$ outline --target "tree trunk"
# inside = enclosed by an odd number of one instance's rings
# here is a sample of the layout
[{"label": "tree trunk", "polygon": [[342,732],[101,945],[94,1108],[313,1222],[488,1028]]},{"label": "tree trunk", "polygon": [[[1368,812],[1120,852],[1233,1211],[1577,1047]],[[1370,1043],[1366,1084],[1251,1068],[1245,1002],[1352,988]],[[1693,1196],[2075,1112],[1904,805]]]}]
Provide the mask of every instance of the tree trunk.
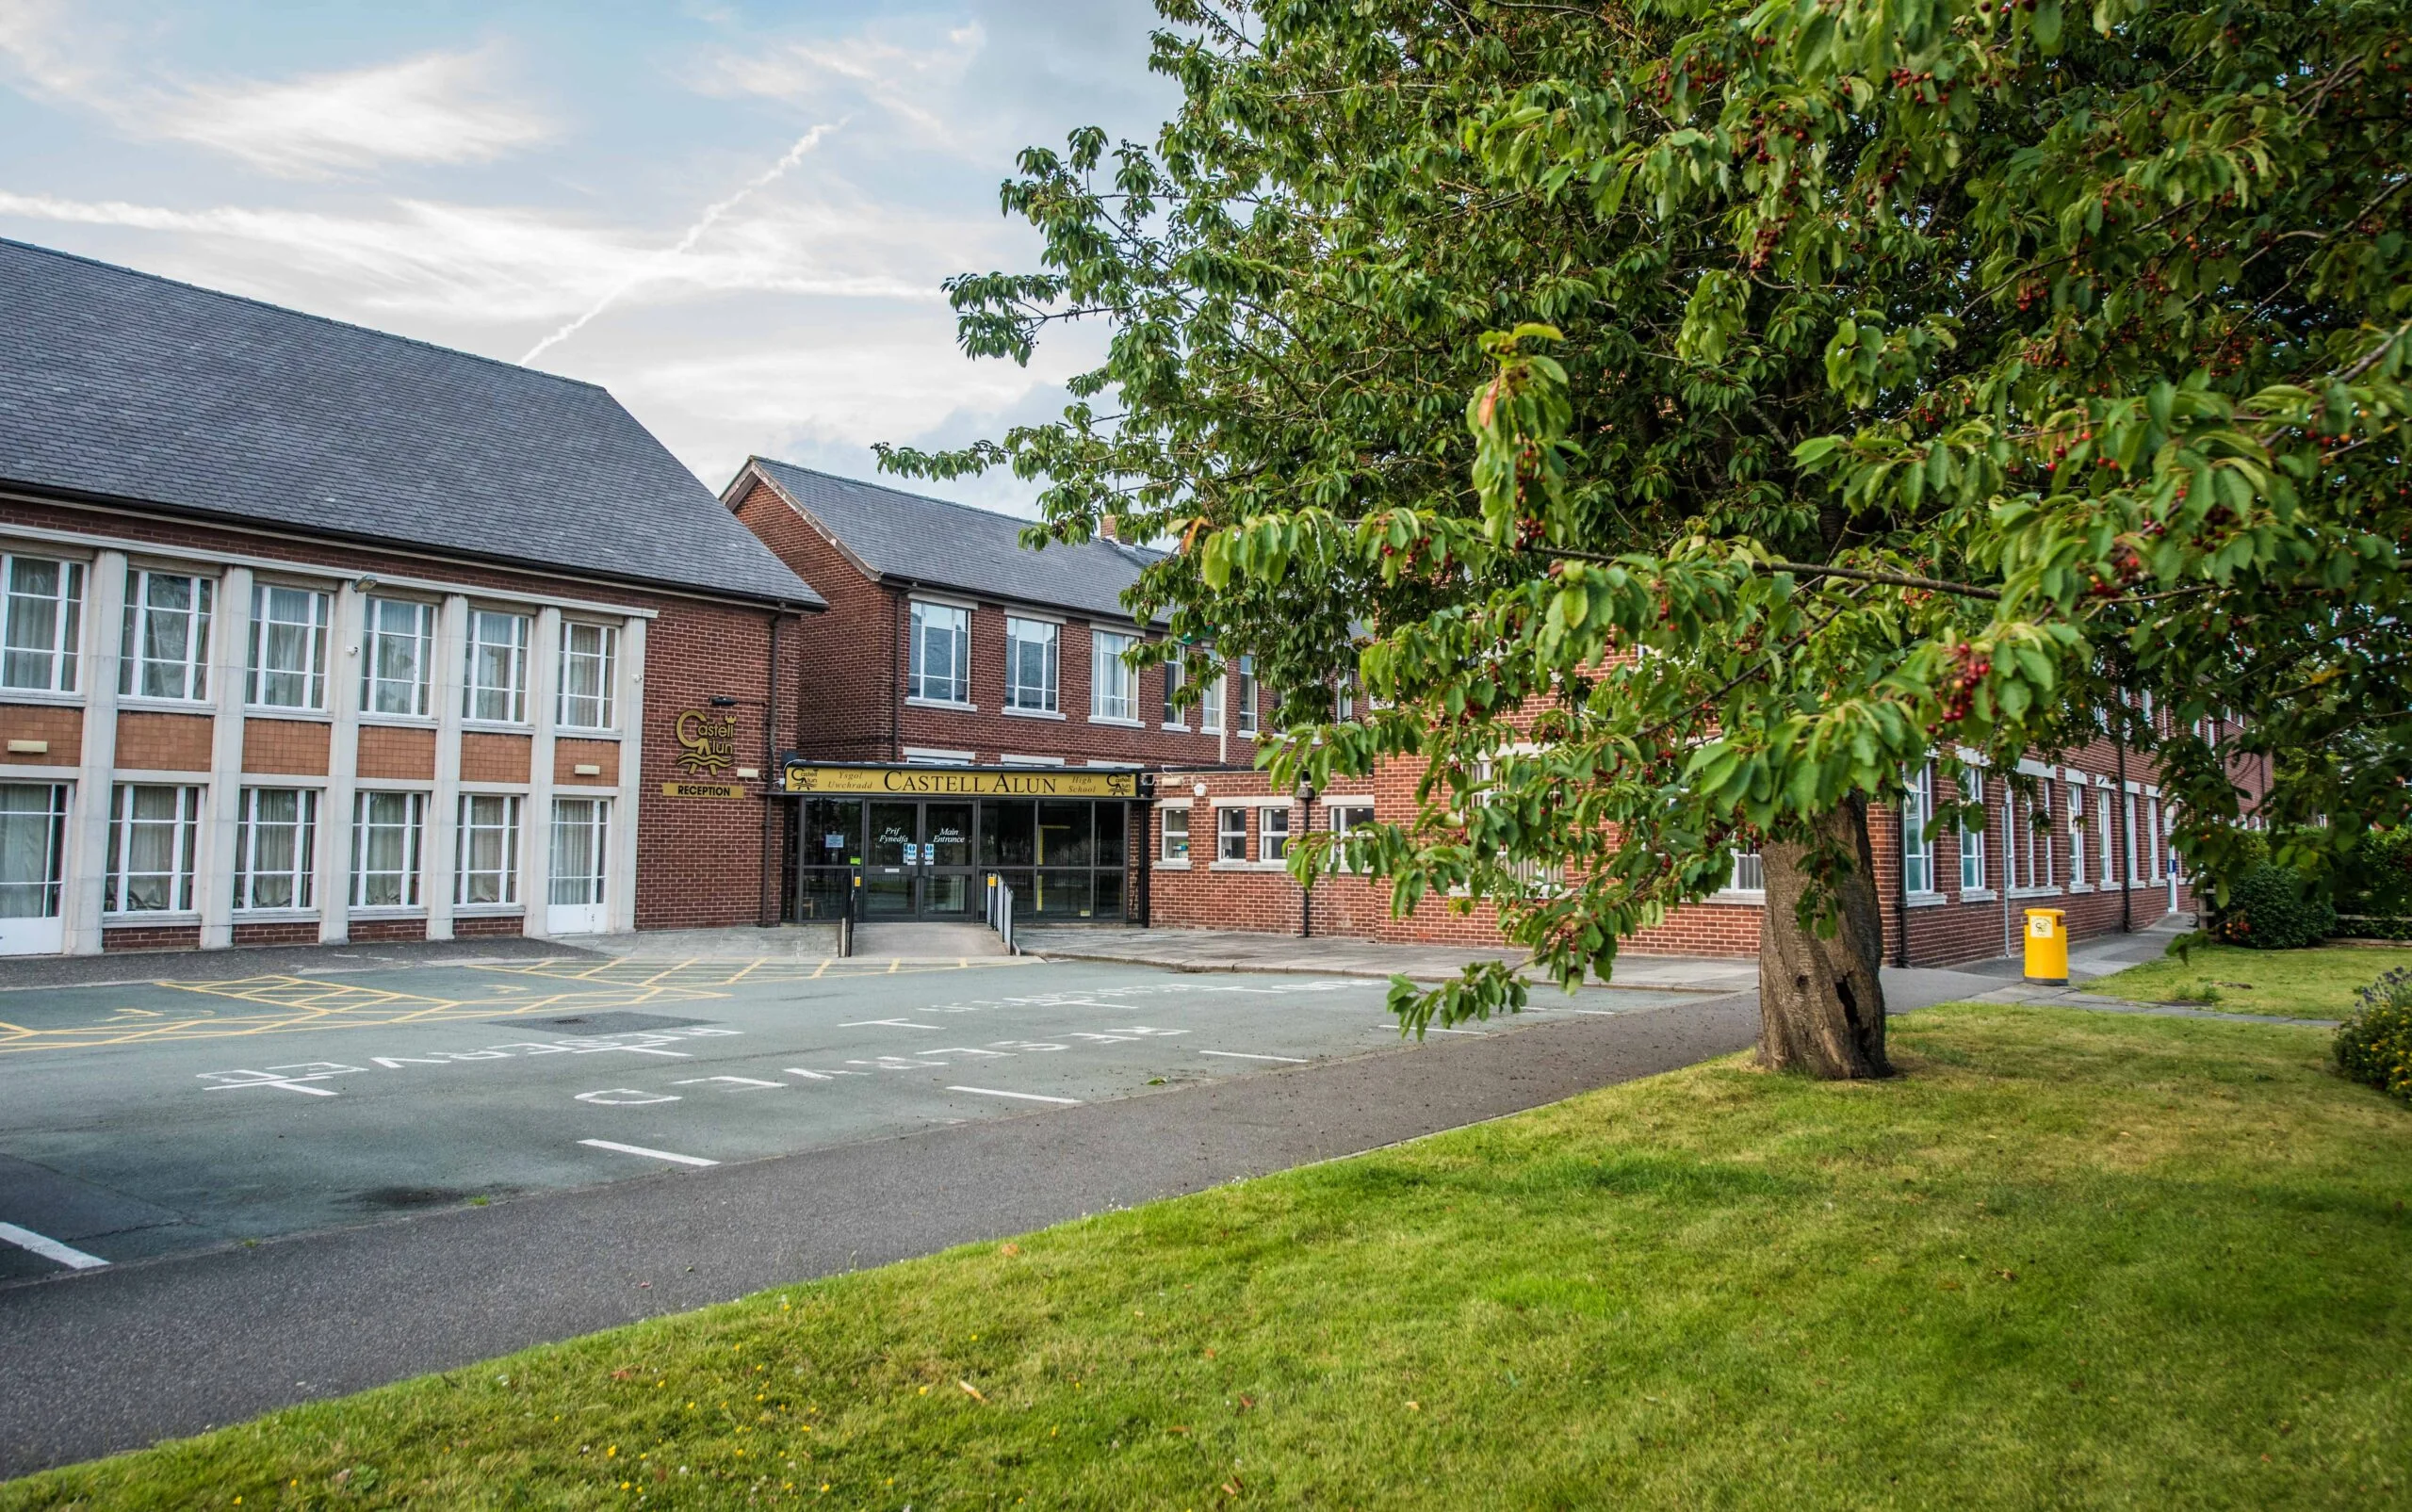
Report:
[{"label": "tree trunk", "polygon": [[[1816,844],[1768,842],[1762,847],[1765,897],[1760,957],[1761,1063],[1774,1069],[1801,1069],[1821,1079],[1858,1079],[1890,1075],[1885,1049],[1885,1010],[1881,981],[1882,924],[1864,798],[1853,797],[1815,822]],[[1812,896],[1812,924],[1804,924],[1800,904]]]}]

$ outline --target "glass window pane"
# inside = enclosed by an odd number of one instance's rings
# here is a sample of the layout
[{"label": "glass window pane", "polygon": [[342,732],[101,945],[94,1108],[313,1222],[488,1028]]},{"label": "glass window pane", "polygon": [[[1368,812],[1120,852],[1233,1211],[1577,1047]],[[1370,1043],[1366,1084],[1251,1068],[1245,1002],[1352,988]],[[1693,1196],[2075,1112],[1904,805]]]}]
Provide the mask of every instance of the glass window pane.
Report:
[{"label": "glass window pane", "polygon": [[1129,805],[1119,802],[1101,802],[1093,805],[1095,820],[1095,866],[1120,869],[1125,864],[1129,820],[1128,815]]},{"label": "glass window pane", "polygon": [[1091,853],[1091,805],[1080,802],[1053,801],[1037,804],[1037,865],[1044,867],[1090,865]]}]

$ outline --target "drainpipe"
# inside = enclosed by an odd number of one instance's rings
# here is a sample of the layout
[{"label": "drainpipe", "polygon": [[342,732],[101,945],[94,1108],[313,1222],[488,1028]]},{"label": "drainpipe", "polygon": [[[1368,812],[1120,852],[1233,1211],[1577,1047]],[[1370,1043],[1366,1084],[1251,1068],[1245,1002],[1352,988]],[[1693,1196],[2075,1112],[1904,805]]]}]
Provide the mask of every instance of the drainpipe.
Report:
[{"label": "drainpipe", "polygon": [[781,648],[782,610],[774,610],[769,621],[769,658],[765,699],[765,753],[762,769],[763,799],[759,896],[757,916],[761,928],[775,928],[779,921],[773,878],[774,855],[774,819],[779,802],[775,789],[777,701]]},{"label": "drainpipe", "polygon": [[2127,786],[2126,755],[2123,728],[2114,727],[2113,736],[2117,796],[2113,805],[2114,825],[2118,831],[2118,848],[2113,854],[2121,879],[2121,933],[2132,933],[2130,890],[2133,880],[2134,850],[2128,823],[2130,798]]},{"label": "drainpipe", "polygon": [[2010,848],[2013,844],[2012,791],[2009,775],[2005,774],[2001,787],[2000,811],[2003,819],[2001,854],[1999,858],[2000,875],[1999,898],[2003,935],[2003,954],[2006,959],[2014,953],[2011,903],[2011,860]]},{"label": "drainpipe", "polygon": [[[1300,782],[1298,791],[1302,811],[1301,837],[1312,837],[1313,804],[1317,792],[1311,782]],[[1301,886],[1301,922],[1300,935],[1302,938],[1312,938],[1312,886]]]}]

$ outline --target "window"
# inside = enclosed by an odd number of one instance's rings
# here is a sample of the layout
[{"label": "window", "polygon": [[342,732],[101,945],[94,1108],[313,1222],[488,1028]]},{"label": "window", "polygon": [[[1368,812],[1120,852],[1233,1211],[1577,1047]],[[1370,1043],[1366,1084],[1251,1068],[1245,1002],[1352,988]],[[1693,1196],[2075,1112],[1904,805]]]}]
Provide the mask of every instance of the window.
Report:
[{"label": "window", "polygon": [[2005,789],[2007,884],[2014,890],[2037,890],[2053,886],[2051,786],[2047,781],[2039,784],[2036,798],[2022,803]]},{"label": "window", "polygon": [[60,916],[69,789],[67,784],[0,783],[0,929],[21,920],[57,919]]},{"label": "window", "polygon": [[60,692],[75,690],[85,567],[80,563],[14,556],[0,557],[0,582],[6,582],[5,633],[0,635],[0,687]]},{"label": "window", "polygon": [[1130,722],[1135,717],[1132,670],[1122,658],[1136,638],[1105,631],[1095,631],[1091,674],[1093,719]]},{"label": "window", "polygon": [[420,858],[425,796],[424,792],[364,791],[357,794],[352,852],[351,906],[358,907],[415,907],[420,903]]},{"label": "window", "polygon": [[2082,887],[2088,881],[2086,839],[2087,816],[2085,789],[2073,782],[2067,788],[2067,819],[2072,885]]},{"label": "window", "polygon": [[364,713],[425,717],[431,712],[431,690],[435,609],[432,605],[403,600],[370,598],[366,605],[362,703]]},{"label": "window", "polygon": [[316,860],[315,834],[318,793],[314,789],[245,789],[239,798],[234,905],[237,910],[307,908],[313,906]]},{"label": "window", "polygon": [[1185,807],[1165,807],[1161,810],[1162,823],[1161,860],[1186,864],[1190,854],[1190,810]]},{"label": "window", "polygon": [[964,608],[914,601],[909,610],[911,619],[907,695],[911,697],[939,702],[965,703],[970,702],[970,611]]},{"label": "window", "polygon": [[194,863],[202,789],[197,787],[119,785],[114,790],[104,905],[105,913],[177,912],[191,910]]},{"label": "window", "polygon": [[473,610],[468,616],[464,718],[493,723],[525,723],[526,717],[528,653],[530,621],[527,616],[502,611]]},{"label": "window", "polygon": [[1187,729],[1186,709],[1179,703],[1179,693],[1182,684],[1182,667],[1179,659],[1164,663],[1164,691],[1163,722],[1165,727],[1174,729]]},{"label": "window", "polygon": [[2095,797],[2097,840],[2096,844],[2099,854],[2099,884],[2105,886],[2112,886],[2116,880],[2115,843],[2112,822],[2112,795],[2108,788],[2097,788]]},{"label": "window", "polygon": [[1763,858],[1759,851],[1736,849],[1732,852],[1733,863],[1730,878],[1725,890],[1740,892],[1765,892]]},{"label": "window", "polygon": [[1245,807],[1230,806],[1217,809],[1217,860],[1225,862],[1246,862],[1247,854],[1247,812]]},{"label": "window", "polygon": [[1266,863],[1280,863],[1286,860],[1289,845],[1292,812],[1288,805],[1263,807],[1259,819],[1259,861]]},{"label": "window", "polygon": [[1258,688],[1253,670],[1253,657],[1242,656],[1237,664],[1237,685],[1238,702],[1236,727],[1240,735],[1254,735],[1258,728]]},{"label": "window", "polygon": [[562,676],[557,721],[562,726],[580,729],[608,729],[613,723],[613,688],[616,659],[617,627],[584,622],[564,621],[562,627]]},{"label": "window", "polygon": [[559,799],[555,800],[548,898],[551,906],[594,907],[606,902],[610,801],[601,799]]},{"label": "window", "polygon": [[460,798],[458,856],[454,901],[460,906],[509,905],[518,902],[518,848],[522,800],[517,796],[466,793]]},{"label": "window", "polygon": [[1334,870],[1342,871],[1354,871],[1360,869],[1350,863],[1337,840],[1376,822],[1373,803],[1367,803],[1334,805],[1329,810],[1329,824],[1336,840],[1331,853]]},{"label": "window", "polygon": [[[1981,815],[1974,827],[1964,821],[1960,827],[1959,847],[1961,869],[1961,886],[1963,891],[1982,891],[1986,877],[1985,837],[1986,821]],[[1980,772],[1967,772],[1963,774],[1963,802],[1971,805],[1981,805],[1984,797],[1984,780]]]},{"label": "window", "polygon": [[2161,822],[2158,797],[2149,797],[2144,800],[2145,811],[2143,837],[2144,849],[2142,876],[2145,882],[2158,882],[2163,877],[2160,857]]},{"label": "window", "polygon": [[1912,894],[1929,894],[1935,891],[1932,789],[1933,768],[1929,764],[1905,776],[1901,807],[1904,854],[1904,890]]},{"label": "window", "polygon": [[1006,621],[1006,707],[1018,709],[1049,712],[1057,711],[1057,695],[1060,626],[1052,623],[1010,617]]},{"label": "window", "polygon": [[1204,689],[1198,706],[1198,731],[1208,734],[1221,734],[1224,728],[1227,673],[1219,673]]},{"label": "window", "polygon": [[120,693],[153,698],[196,701],[207,698],[206,674],[214,580],[191,576],[167,575],[131,568],[128,573],[121,667]]},{"label": "window", "polygon": [[325,659],[330,597],[325,593],[296,587],[261,583],[253,589],[247,702],[254,706],[282,708],[317,709],[324,707]]},{"label": "window", "polygon": [[2139,855],[2138,813],[2137,795],[2132,792],[2122,793],[2124,807],[2125,835],[2122,847],[2125,860],[2122,879],[2129,885],[2136,884],[2141,874],[2138,869]]}]

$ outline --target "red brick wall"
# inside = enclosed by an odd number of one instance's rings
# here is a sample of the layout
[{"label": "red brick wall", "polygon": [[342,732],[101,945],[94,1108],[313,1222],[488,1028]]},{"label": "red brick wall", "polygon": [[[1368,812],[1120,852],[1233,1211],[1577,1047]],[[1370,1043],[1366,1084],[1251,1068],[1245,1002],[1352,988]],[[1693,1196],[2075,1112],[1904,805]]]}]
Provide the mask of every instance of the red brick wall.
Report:
[{"label": "red brick wall", "polygon": [[236,946],[314,945],[319,940],[319,924],[315,920],[237,923],[233,928],[232,943]]},{"label": "red brick wall", "polygon": [[[0,704],[0,762],[25,765],[75,765],[80,761],[83,710],[73,707]],[[5,752],[6,740],[38,740],[47,743],[47,752],[13,754]]]},{"label": "red brick wall", "polygon": [[153,712],[122,712],[119,713],[115,762],[120,768],[148,771],[206,771],[211,765],[213,719],[210,715]]},{"label": "red brick wall", "polygon": [[104,948],[105,951],[198,949],[200,939],[200,925],[196,923],[187,925],[108,927],[104,930]]},{"label": "red brick wall", "polygon": [[511,936],[518,936],[524,934],[522,915],[455,917],[454,933],[456,938]]},{"label": "red brick wall", "polygon": [[243,772],[295,775],[324,775],[328,771],[332,725],[329,722],[250,718],[245,721],[242,761]]}]

